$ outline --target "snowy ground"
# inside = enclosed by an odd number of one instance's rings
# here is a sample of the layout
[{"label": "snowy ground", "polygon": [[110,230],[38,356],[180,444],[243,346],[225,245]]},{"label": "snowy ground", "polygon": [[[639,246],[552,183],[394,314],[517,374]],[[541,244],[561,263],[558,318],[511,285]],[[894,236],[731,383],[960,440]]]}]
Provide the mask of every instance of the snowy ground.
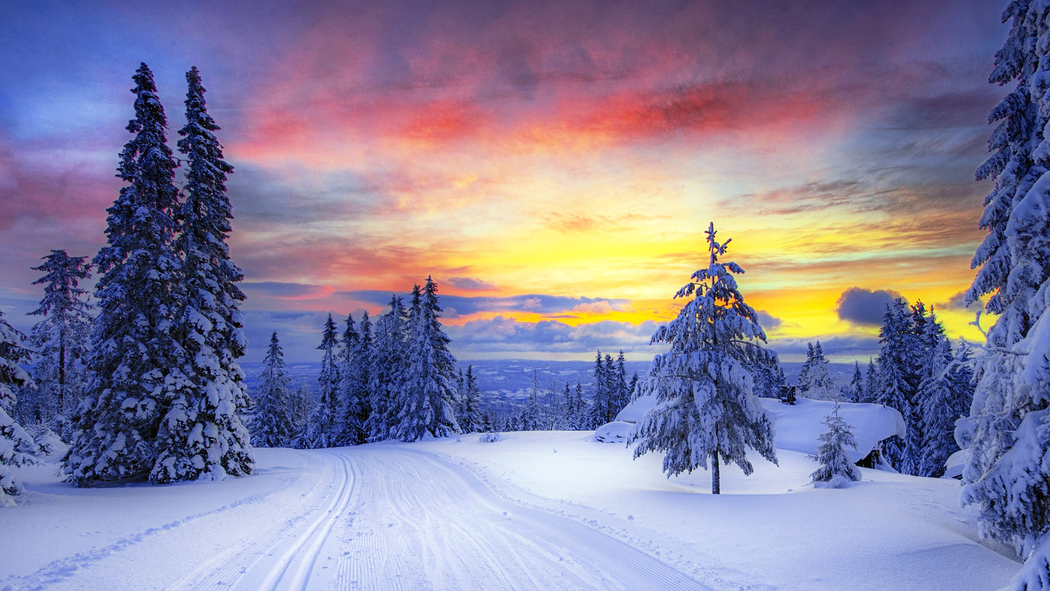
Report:
[{"label": "snowy ground", "polygon": [[257,450],[258,475],[224,482],[82,490],[59,483],[51,465],[20,470],[30,491],[16,508],[0,510],[0,589],[574,589],[993,590],[1004,586],[1019,567],[1010,549],[977,541],[975,523],[958,505],[958,481],[924,479],[864,470],[864,480],[846,489],[817,489],[804,485],[815,465],[801,453],[782,450],[779,467],[758,460],[754,475],[745,478],[735,467],[723,469],[723,495],[711,496],[707,471],[668,480],[661,472],[659,455],[634,460],[623,445],[597,443],[577,432],[506,433],[501,441],[483,444],[474,436],[409,444],[387,443],[332,450]]}]

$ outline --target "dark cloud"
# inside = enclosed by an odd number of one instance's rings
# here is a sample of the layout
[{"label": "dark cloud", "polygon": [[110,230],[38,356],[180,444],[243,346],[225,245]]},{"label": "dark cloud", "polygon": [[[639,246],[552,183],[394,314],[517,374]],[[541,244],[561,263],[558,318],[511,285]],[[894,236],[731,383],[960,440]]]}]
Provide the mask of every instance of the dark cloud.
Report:
[{"label": "dark cloud", "polygon": [[782,323],[781,319],[773,316],[764,310],[758,310],[757,313],[759,325],[766,331],[772,331],[778,329]]},{"label": "dark cloud", "polygon": [[837,302],[837,313],[839,318],[857,325],[868,326],[881,326],[887,306],[891,305],[896,298],[901,297],[899,293],[883,290],[872,291],[856,287],[851,287],[843,292]]},{"label": "dark cloud", "polygon": [[966,291],[961,291],[954,295],[946,302],[934,305],[934,307],[939,310],[960,311],[976,311],[982,309],[983,305],[980,301],[973,302],[967,307],[965,299]]}]

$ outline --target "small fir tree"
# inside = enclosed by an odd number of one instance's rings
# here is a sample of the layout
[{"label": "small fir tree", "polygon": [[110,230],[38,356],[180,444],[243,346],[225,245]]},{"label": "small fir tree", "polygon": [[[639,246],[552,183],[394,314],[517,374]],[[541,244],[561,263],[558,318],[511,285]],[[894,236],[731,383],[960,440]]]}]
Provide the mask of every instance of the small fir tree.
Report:
[{"label": "small fir tree", "polygon": [[712,223],[706,232],[710,264],[692,274],[691,281],[676,293],[675,299],[693,297],[668,326],[660,326],[651,341],[669,343],[670,351],[654,358],[648,377],[642,385],[642,393],[656,396],[657,403],[637,425],[630,439],[639,442],[634,452],[635,458],[650,451],[665,451],[663,469],[669,476],[712,465],[712,494],[720,493],[719,463],[736,463],[747,476],[754,471],[745,451],[749,447],[771,462],[776,463],[773,419],[752,393],[752,379],[745,367],[773,354],[755,341],[765,341],[765,335],[758,323],[756,311],[744,302],[733,274],[743,273],[743,269],[733,262],[721,263],[718,258],[725,254],[730,240],[718,244]]},{"label": "small fir tree", "polygon": [[276,331],[272,333],[269,347],[263,361],[263,367],[255,397],[255,408],[251,424],[252,444],[259,447],[280,447],[288,444],[297,432],[293,415],[294,409],[288,387],[290,380]]},{"label": "small fir tree", "polygon": [[826,416],[823,422],[827,430],[818,437],[821,443],[818,447],[817,454],[808,456],[820,464],[820,468],[810,475],[813,482],[832,482],[838,477],[852,481],[859,481],[861,477],[860,470],[851,459],[846,447],[857,449],[857,443],[849,425],[839,415],[840,405],[836,400],[832,413]]}]

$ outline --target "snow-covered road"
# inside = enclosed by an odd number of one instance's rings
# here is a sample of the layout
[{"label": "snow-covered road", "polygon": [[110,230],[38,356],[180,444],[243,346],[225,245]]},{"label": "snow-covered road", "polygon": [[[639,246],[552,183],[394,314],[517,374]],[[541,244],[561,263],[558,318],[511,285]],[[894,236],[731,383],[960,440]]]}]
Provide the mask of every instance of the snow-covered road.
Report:
[{"label": "snow-covered road", "polygon": [[[267,450],[271,460],[257,476],[220,483],[73,491],[61,484],[40,486],[39,504],[3,514],[13,535],[48,541],[26,553],[30,564],[11,565],[0,573],[0,590],[121,588],[189,590],[380,589],[708,589],[641,551],[567,518],[521,505],[498,496],[462,468],[407,446],[381,445],[316,451]],[[80,507],[75,520],[47,520],[50,507],[56,515],[71,516],[67,502]],[[84,537],[92,538],[91,551],[84,552]]]}]

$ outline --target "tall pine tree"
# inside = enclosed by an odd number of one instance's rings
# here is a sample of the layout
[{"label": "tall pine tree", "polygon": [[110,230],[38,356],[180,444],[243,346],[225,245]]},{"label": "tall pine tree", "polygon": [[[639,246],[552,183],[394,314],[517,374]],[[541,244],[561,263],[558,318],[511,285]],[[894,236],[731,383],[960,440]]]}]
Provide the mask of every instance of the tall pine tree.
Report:
[{"label": "tall pine tree", "polygon": [[200,74],[194,66],[187,74],[186,124],[179,132],[178,150],[185,155],[188,168],[184,189],[185,199],[176,217],[181,230],[175,242],[175,251],[183,260],[177,291],[181,304],[172,330],[183,350],[181,378],[168,383],[170,403],[157,435],[158,458],[149,479],[161,483],[207,478],[222,479],[228,474],[240,476],[251,473],[254,463],[249,434],[240,417],[250,404],[239,360],[247,346],[239,304],[246,297],[235,284],[243,279],[243,272],[231,261],[226,241],[231,231],[232,208],[226,193],[226,178],[234,169],[223,160],[222,149],[213,132],[220,129],[208,113]]},{"label": "tall pine tree", "polygon": [[328,314],[322,333],[322,343],[316,348],[323,352],[318,380],[319,398],[310,415],[304,435],[298,443],[298,447],[312,449],[327,448],[336,444],[337,435],[342,430],[338,422],[340,404],[339,395],[340,380],[338,366],[338,351],[339,343],[338,332],[331,314]]},{"label": "tall pine tree", "polygon": [[1017,591],[1050,590],[1050,448],[1050,323],[1045,312],[1050,302],[1050,152],[1046,126],[1050,119],[1050,87],[1046,74],[1050,69],[1050,7],[1046,3],[1012,0],[1002,17],[1013,22],[1006,44],[997,52],[991,81],[1003,85],[1017,80],[1017,87],[991,112],[990,121],[1000,121],[989,142],[993,155],[977,172],[978,178],[993,177],[996,185],[985,201],[985,211],[979,224],[990,233],[974,255],[973,266],[981,267],[967,296],[968,302],[990,293],[986,309],[999,317],[987,333],[988,346],[976,361],[977,384],[968,419],[958,425],[959,443],[969,448],[971,460],[963,471],[963,504],[976,506],[981,534],[1013,544],[1026,563],[1009,588]]},{"label": "tall pine tree", "polygon": [[166,121],[150,69],[143,63],[134,75],[135,115],[126,128],[133,136],[120,153],[119,177],[126,183],[108,212],[106,235],[108,243],[92,261],[100,277],[96,287],[96,300],[99,313],[94,324],[91,351],[88,359],[89,379],[85,395],[76,413],[74,438],[62,465],[67,479],[80,487],[96,482],[146,478],[154,468],[157,457],[156,436],[171,405],[169,383],[188,379],[180,373],[185,357],[174,329],[180,307],[177,288],[180,263],[173,248],[178,193],[173,181],[176,163],[165,139]]},{"label": "tall pine tree", "polygon": [[426,433],[439,437],[446,436],[461,431],[454,416],[456,359],[448,350],[449,340],[441,328],[439,317],[441,310],[438,300],[436,283],[428,276],[418,309],[413,304],[413,340],[409,354],[408,369],[401,396],[402,404],[398,417],[397,437],[403,441],[417,441]]}]

